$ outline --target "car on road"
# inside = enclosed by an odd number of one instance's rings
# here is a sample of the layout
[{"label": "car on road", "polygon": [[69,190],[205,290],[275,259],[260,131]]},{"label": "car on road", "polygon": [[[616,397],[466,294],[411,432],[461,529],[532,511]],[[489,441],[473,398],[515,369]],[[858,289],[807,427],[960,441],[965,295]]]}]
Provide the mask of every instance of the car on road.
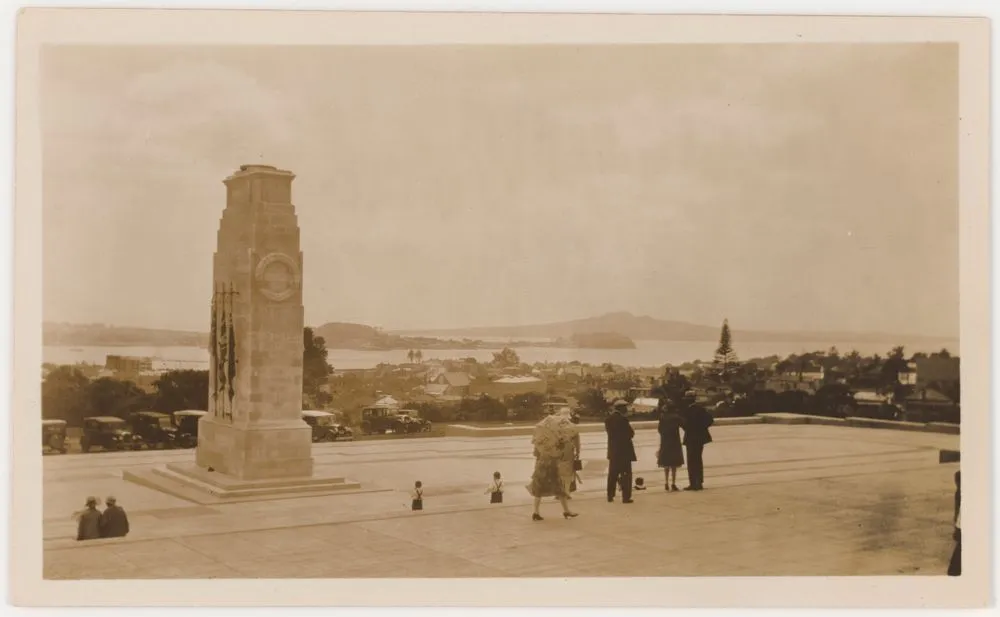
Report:
[{"label": "car on road", "polygon": [[179,410],[172,413],[172,421],[177,430],[176,439],[176,445],[180,448],[193,448],[197,446],[199,420],[208,413],[202,410]]},{"label": "car on road", "polygon": [[133,433],[124,419],[112,416],[93,416],[84,419],[83,432],[80,442],[81,449],[85,454],[95,448],[111,451],[138,450],[142,448],[142,440]]},{"label": "car on road", "polygon": [[432,423],[419,415],[419,411],[410,409],[403,409],[396,412],[404,424],[406,432],[411,433],[424,432],[428,432],[432,430]]},{"label": "car on road", "polygon": [[178,432],[172,418],[169,414],[152,411],[141,411],[130,415],[129,422],[133,434],[142,440],[143,445],[152,448],[172,448],[177,447]]},{"label": "car on road", "polygon": [[361,418],[361,429],[363,434],[368,435],[383,434],[390,432],[397,434],[403,434],[410,432],[408,428],[409,418],[401,417],[398,409],[376,405],[363,408]]},{"label": "car on road", "polygon": [[353,429],[338,421],[338,417],[336,413],[319,410],[302,410],[302,419],[312,428],[312,442],[330,442],[340,440],[353,440]]},{"label": "car on road", "polygon": [[49,450],[65,454],[67,451],[67,421],[59,419],[42,419],[42,450],[43,454]]}]

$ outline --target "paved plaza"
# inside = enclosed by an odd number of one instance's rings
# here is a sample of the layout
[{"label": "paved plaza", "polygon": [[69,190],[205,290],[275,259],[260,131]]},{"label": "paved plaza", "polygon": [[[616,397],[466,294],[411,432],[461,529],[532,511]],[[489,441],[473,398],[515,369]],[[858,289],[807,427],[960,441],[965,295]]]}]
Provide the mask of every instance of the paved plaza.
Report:
[{"label": "paved plaza", "polygon": [[[53,456],[44,458],[44,576],[49,579],[194,578],[471,577],[629,576],[942,575],[952,550],[953,474],[958,464],[938,464],[939,449],[958,449],[958,435],[830,426],[757,424],[714,427],[715,442],[706,448],[706,491],[666,493],[654,459],[659,439],[654,429],[636,431],[636,474],[646,478],[650,490],[636,493],[633,505],[605,502],[605,435],[583,433],[584,483],[570,504],[581,516],[565,521],[554,499],[543,504],[544,522],[531,522],[530,498],[524,487],[532,471],[530,437],[451,437],[314,445],[316,466],[362,483],[360,492],[204,506],[123,480],[122,470],[193,460],[193,450]],[[127,539],[76,542],[72,512],[82,507],[86,495],[114,495],[129,514],[132,531]],[[504,505],[490,505],[485,491],[495,470],[502,471],[507,486]],[[409,511],[409,491],[415,479],[425,483],[425,511]],[[683,468],[677,484],[687,484]]]}]

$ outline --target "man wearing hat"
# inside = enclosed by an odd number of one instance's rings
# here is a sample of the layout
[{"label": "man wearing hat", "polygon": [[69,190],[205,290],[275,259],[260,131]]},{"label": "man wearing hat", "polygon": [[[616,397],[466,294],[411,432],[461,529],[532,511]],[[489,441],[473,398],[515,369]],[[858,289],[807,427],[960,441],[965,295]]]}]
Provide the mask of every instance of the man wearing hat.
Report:
[{"label": "man wearing hat", "polygon": [[108,496],[105,501],[107,507],[100,517],[100,523],[101,537],[107,538],[120,537],[125,537],[129,532],[129,524],[127,516],[123,508],[117,504],[115,496]]},{"label": "man wearing hat", "polygon": [[618,399],[613,403],[612,412],[605,421],[605,426],[608,438],[607,455],[609,466],[607,484],[607,496],[608,502],[613,502],[617,486],[621,485],[622,495],[622,503],[632,503],[631,495],[632,485],[632,462],[637,460],[633,442],[635,432],[625,414],[627,410],[627,404],[624,400]]},{"label": "man wearing hat", "polygon": [[694,391],[690,390],[684,394],[684,410],[682,414],[682,427],[684,431],[683,444],[686,450],[689,485],[683,490],[696,491],[703,490],[704,477],[703,450],[705,445],[712,442],[712,438],[708,428],[714,423],[714,416],[701,406],[696,404],[696,396]]},{"label": "man wearing hat", "polygon": [[89,496],[86,500],[86,506],[84,510],[78,514],[78,530],[77,541],[97,539],[101,538],[100,529],[101,512],[97,510],[97,498]]}]

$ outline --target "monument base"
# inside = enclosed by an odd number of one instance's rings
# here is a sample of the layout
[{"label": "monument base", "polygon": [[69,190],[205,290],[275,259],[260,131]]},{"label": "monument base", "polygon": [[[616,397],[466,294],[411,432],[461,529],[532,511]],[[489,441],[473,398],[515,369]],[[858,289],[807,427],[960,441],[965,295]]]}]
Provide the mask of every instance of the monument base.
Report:
[{"label": "monument base", "polygon": [[248,480],[206,470],[193,463],[171,463],[163,466],[123,471],[123,478],[133,483],[203,505],[309,497],[344,492],[360,492],[361,484],[330,474],[317,474],[306,476]]},{"label": "monument base", "polygon": [[311,477],[313,469],[311,428],[304,421],[298,420],[243,426],[218,421],[210,414],[199,419],[199,433],[196,458],[197,466],[242,480]]}]

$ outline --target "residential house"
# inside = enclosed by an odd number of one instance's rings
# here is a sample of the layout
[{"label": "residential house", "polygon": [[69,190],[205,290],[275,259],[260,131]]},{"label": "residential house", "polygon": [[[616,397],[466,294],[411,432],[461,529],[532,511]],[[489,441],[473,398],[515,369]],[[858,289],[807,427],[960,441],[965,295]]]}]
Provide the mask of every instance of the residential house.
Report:
[{"label": "residential house", "polygon": [[379,395],[376,401],[370,406],[372,407],[389,408],[393,409],[401,407],[399,401],[390,395]]},{"label": "residential house", "polygon": [[544,394],[547,390],[547,381],[535,376],[521,376],[507,376],[498,378],[483,384],[470,384],[469,395],[476,396],[485,394],[494,398],[503,398],[508,396],[531,393]]},{"label": "residential house", "polygon": [[634,413],[649,413],[656,410],[659,406],[659,399],[650,397],[641,397],[634,400],[631,405],[631,411]]},{"label": "residential house", "polygon": [[943,393],[931,388],[920,388],[909,394],[900,404],[903,410],[903,417],[907,420],[922,422],[939,422],[960,423],[960,405]]},{"label": "residential house", "polygon": [[617,399],[627,399],[629,392],[627,389],[605,388],[603,391],[604,396],[607,401],[612,402]]},{"label": "residential house", "polygon": [[794,391],[802,391],[814,393],[826,382],[826,370],[821,366],[809,366],[805,367],[785,369],[770,376],[765,383],[765,389],[777,392]]},{"label": "residential house", "polygon": [[559,368],[556,372],[556,377],[571,383],[577,383],[582,380],[586,373],[585,368],[581,365],[567,365]]},{"label": "residential house", "polygon": [[960,383],[960,358],[954,357],[945,358],[939,357],[928,357],[926,358],[917,358],[914,362],[914,369],[916,373],[916,386],[921,387],[934,383],[945,387]]},{"label": "residential house", "polygon": [[440,384],[434,383],[421,386],[415,389],[415,393],[411,397],[412,402],[435,402],[439,403],[450,402],[460,402],[463,397],[458,395],[450,394],[449,391],[450,386],[446,384]]},{"label": "residential house", "polygon": [[471,380],[468,374],[463,372],[444,372],[437,376],[433,383],[439,385],[443,385],[447,387],[447,394],[458,396],[464,396],[468,395],[470,390]]},{"label": "residential house", "polygon": [[909,361],[906,368],[898,373],[898,380],[900,384],[915,386],[917,385],[917,363],[913,361]]},{"label": "residential house", "polygon": [[648,398],[652,396],[653,387],[647,386],[642,386],[638,387],[634,387],[629,389],[628,393],[630,397],[637,398]]},{"label": "residential house", "polygon": [[137,374],[146,371],[152,371],[153,367],[152,358],[146,357],[111,355],[107,355],[106,358],[105,368],[112,371],[130,374]]}]

